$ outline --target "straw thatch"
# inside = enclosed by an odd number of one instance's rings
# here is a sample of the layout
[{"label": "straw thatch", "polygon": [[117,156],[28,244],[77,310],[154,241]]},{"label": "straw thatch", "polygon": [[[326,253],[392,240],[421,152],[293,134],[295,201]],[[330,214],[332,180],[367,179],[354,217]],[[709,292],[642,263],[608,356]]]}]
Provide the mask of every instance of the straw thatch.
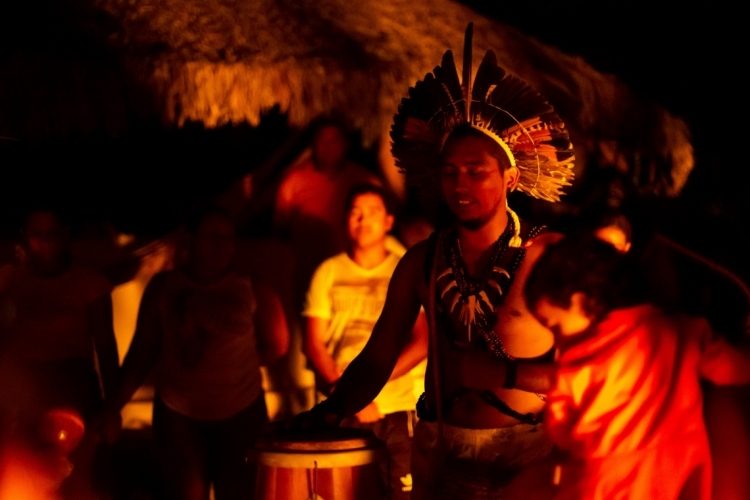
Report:
[{"label": "straw thatch", "polygon": [[139,62],[140,75],[156,89],[165,119],[179,125],[188,120],[200,121],[211,127],[244,121],[257,124],[263,111],[277,105],[288,114],[291,124],[304,125],[320,114],[336,109],[346,114],[368,144],[385,138],[394,112],[408,87],[433,68],[448,47],[460,52],[465,27],[468,21],[475,21],[475,56],[478,60],[488,48],[497,51],[500,64],[525,79],[547,96],[568,124],[580,151],[623,169],[632,169],[632,157],[672,173],[662,187],[666,195],[679,192],[694,162],[686,124],[655,105],[638,98],[615,77],[598,73],[581,59],[561,53],[509,27],[487,20],[459,3],[444,0],[419,2],[412,0],[287,0],[283,1],[183,0],[99,0],[99,6],[122,23],[117,39]]},{"label": "straw thatch", "polygon": [[[424,1],[408,0],[179,0],[92,0],[99,19],[107,17],[107,43],[122,59],[122,72],[140,88],[148,89],[156,113],[167,124],[180,126],[188,121],[203,122],[208,128],[238,122],[258,123],[263,112],[277,105],[288,114],[290,124],[303,126],[319,115],[335,110],[350,118],[350,126],[361,130],[366,146],[380,140],[384,164],[390,162],[387,135],[393,115],[406,90],[435,66],[446,49],[453,48],[459,59],[466,23],[475,21],[475,55],[477,64],[487,48],[496,50],[500,64],[531,83],[554,105],[570,129],[579,161],[587,157],[631,173],[636,169],[663,194],[678,194],[694,162],[687,126],[662,108],[635,95],[614,76],[598,73],[584,61],[543,44],[513,29],[482,17],[459,3],[447,0]],[[100,99],[88,115],[107,115],[104,108],[129,105],[118,85],[109,84],[114,94],[110,100]],[[0,126],[6,101],[0,80]],[[83,82],[69,92],[86,95]],[[396,178],[395,169],[385,169],[390,176]],[[123,110],[113,115],[127,116]],[[90,74],[81,69],[76,75]]]}]

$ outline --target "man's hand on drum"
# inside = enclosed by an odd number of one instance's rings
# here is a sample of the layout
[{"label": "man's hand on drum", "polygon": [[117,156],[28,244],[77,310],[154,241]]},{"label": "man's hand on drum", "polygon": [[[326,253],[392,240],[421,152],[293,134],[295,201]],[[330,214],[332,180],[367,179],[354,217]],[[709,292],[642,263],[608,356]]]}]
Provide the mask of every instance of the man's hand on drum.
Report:
[{"label": "man's hand on drum", "polygon": [[334,427],[339,425],[343,419],[341,412],[326,400],[314,406],[311,410],[299,414],[289,420],[281,422],[274,426],[281,429],[290,431],[299,430],[319,429],[329,427]]},{"label": "man's hand on drum", "polygon": [[373,423],[381,420],[384,416],[379,410],[375,402],[372,402],[362,410],[355,415],[357,419],[360,423]]}]

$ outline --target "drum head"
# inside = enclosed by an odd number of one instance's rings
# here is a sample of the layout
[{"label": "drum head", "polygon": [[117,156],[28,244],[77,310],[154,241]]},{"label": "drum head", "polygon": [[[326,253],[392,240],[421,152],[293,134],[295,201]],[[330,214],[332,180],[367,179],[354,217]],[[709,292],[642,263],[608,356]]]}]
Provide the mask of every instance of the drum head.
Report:
[{"label": "drum head", "polygon": [[331,428],[300,431],[301,430],[276,432],[256,442],[254,449],[260,451],[297,451],[301,452],[310,451],[320,452],[325,451],[342,451],[379,448],[383,446],[383,442],[376,438],[370,430],[342,427]]}]

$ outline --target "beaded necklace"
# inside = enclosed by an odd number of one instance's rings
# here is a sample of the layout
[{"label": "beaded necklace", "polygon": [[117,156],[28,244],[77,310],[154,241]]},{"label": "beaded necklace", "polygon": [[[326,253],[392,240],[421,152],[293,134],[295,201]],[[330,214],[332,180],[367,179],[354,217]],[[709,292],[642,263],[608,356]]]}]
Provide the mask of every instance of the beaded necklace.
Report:
[{"label": "beaded necklace", "polygon": [[445,247],[448,268],[438,276],[437,283],[440,302],[460,337],[465,337],[471,344],[473,332],[478,332],[492,352],[497,356],[504,359],[514,359],[506,351],[502,342],[494,331],[497,321],[495,311],[503,302],[525,257],[526,248],[518,248],[510,261],[503,266],[505,256],[511,240],[516,234],[516,222],[510,217],[504,231],[493,245],[491,255],[485,270],[476,281],[471,277],[466,269],[456,231],[448,236],[448,243]]}]

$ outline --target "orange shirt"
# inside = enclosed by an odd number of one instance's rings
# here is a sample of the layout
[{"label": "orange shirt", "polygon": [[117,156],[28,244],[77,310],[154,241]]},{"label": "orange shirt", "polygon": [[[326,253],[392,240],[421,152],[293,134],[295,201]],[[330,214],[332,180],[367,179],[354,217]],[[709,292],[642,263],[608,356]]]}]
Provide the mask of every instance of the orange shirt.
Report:
[{"label": "orange shirt", "polygon": [[705,378],[719,384],[750,383],[750,360],[714,334],[706,320],[684,316],[670,317],[651,305],[631,308],[613,311],[591,332],[561,348],[556,384],[549,396],[545,421],[550,435],[559,449],[569,452],[569,458],[561,468],[560,486],[556,498],[584,498],[589,499],[632,498],[677,499],[686,482],[693,498],[710,499],[711,462],[707,436],[702,411],[702,395],[699,379]]},{"label": "orange shirt", "polygon": [[323,260],[346,249],[348,240],[345,202],[350,190],[359,184],[368,183],[380,185],[380,180],[362,166],[348,162],[338,172],[331,174],[324,173],[316,169],[311,160],[294,168],[285,178],[280,185],[275,206],[277,220],[290,232],[291,244],[310,260],[310,272]]}]

